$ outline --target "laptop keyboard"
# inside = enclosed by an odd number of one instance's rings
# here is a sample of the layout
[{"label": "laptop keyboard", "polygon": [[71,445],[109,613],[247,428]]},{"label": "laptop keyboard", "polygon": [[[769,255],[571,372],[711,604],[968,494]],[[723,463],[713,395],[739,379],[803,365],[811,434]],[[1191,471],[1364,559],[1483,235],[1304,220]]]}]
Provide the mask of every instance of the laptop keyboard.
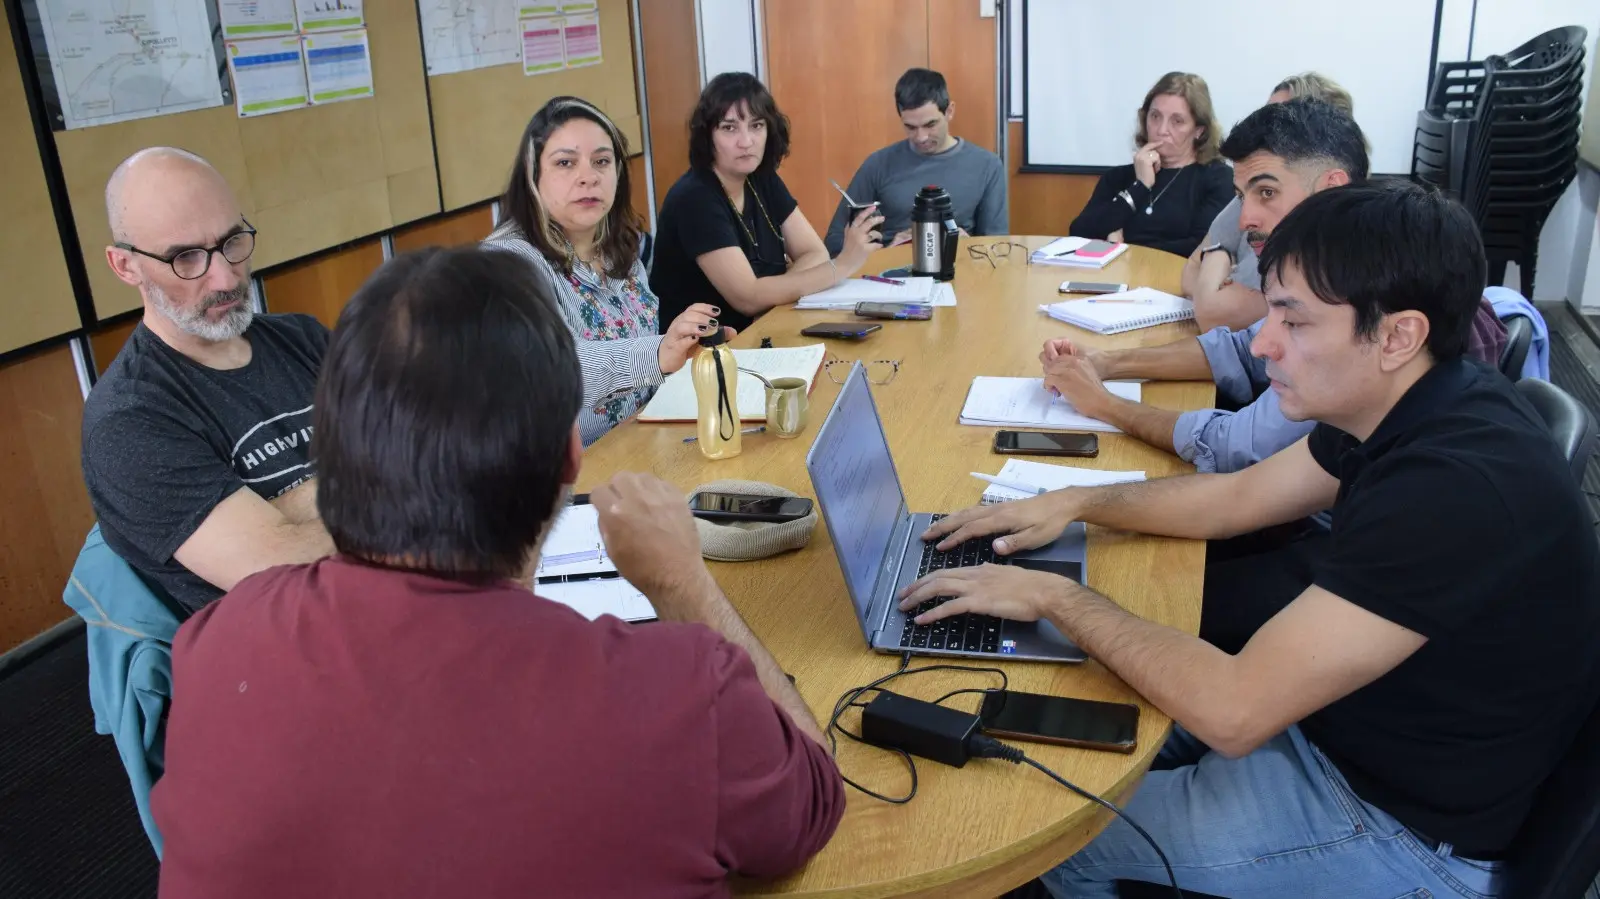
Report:
[{"label": "laptop keyboard", "polygon": [[[901,648],[990,653],[1000,654],[1002,649],[1001,619],[992,616],[970,613],[958,615],[929,624],[918,625],[912,619],[948,601],[949,597],[935,597],[907,612],[899,644]],[[933,543],[924,544],[918,578],[939,570],[955,568],[974,567],[985,564],[1007,564],[1008,560],[994,554],[990,538],[980,538],[967,541],[947,551],[939,551]],[[946,516],[934,515],[932,520],[937,521]]]}]

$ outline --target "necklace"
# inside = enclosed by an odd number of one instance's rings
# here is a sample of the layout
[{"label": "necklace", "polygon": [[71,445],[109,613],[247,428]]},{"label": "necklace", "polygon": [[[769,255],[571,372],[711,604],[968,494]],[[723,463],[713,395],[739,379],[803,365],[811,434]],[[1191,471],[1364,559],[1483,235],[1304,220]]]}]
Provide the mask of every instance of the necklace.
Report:
[{"label": "necklace", "polygon": [[[727,197],[728,203],[734,213],[739,225],[751,242],[753,252],[759,253],[759,245],[755,235],[750,229],[731,197]],[[750,195],[754,197],[758,208],[772,233],[782,239],[782,234],[772,222],[758,191],[750,190]]]},{"label": "necklace", "polygon": [[1144,210],[1145,215],[1153,215],[1153,207],[1161,198],[1182,175],[1188,166],[1179,169],[1177,174],[1169,182],[1147,205]]}]

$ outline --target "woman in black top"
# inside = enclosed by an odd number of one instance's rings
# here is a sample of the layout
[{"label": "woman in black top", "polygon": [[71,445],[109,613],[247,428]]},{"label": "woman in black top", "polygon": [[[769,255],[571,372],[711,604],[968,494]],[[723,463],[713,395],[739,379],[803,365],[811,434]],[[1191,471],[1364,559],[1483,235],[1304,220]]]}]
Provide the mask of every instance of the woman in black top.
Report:
[{"label": "woman in black top", "polygon": [[1234,197],[1231,168],[1217,156],[1222,135],[1216,125],[1207,83],[1197,75],[1173,71],[1162,77],[1146,96],[1139,113],[1133,164],[1110,169],[1101,177],[1088,204],[1070,226],[1070,235],[1142,245],[1188,257],[1204,238],[1217,213]]},{"label": "woman in black top", "polygon": [[788,122],[761,81],[746,73],[725,73],[711,80],[704,89],[690,121],[690,169],[668,190],[659,217],[650,284],[660,303],[660,322],[664,325],[692,304],[703,303],[721,307],[720,323],[742,329],[767,310],[826,289],[859,271],[883,237],[876,229],[883,219],[874,208],[863,211],[846,231],[844,248],[834,260],[775,171],[788,150]]}]

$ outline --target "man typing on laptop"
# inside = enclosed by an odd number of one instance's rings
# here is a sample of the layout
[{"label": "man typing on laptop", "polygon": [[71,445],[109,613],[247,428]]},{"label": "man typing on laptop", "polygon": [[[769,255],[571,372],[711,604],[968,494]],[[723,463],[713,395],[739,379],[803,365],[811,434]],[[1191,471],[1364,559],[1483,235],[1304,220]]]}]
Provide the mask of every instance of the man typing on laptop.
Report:
[{"label": "man typing on laptop", "polygon": [[[1223,538],[1334,508],[1331,547],[1300,594],[1233,655],[1174,629],[1144,621],[1074,581],[1005,565],[935,573],[902,591],[902,610],[937,602],[919,623],[970,613],[1049,622],[1181,724],[1126,810],[1164,847],[1184,888],[1236,898],[1495,894],[1498,866],[1544,781],[1600,698],[1600,555],[1583,498],[1544,423],[1496,370],[1462,356],[1487,270],[1483,247],[1472,217],[1456,203],[1408,184],[1346,187],[1312,196],[1282,221],[1261,252],[1269,315],[1254,342],[1288,418],[1319,422],[1308,438],[1243,471],[1074,490],[959,513],[934,524],[923,536],[943,547],[990,536],[1000,556],[1045,544],[1074,522],[1199,539]],[[1056,896],[1115,896],[1114,880],[1158,880],[1163,865],[1128,824],[1119,820],[1044,879]]]}]

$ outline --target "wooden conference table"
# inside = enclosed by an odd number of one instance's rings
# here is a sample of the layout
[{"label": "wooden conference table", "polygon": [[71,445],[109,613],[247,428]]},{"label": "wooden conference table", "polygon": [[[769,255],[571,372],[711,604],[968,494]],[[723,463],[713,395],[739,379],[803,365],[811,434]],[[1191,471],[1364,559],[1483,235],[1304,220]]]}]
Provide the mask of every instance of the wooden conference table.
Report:
[{"label": "wooden conference table", "polygon": [[[972,471],[997,472],[1004,459],[990,452],[994,428],[962,426],[956,420],[974,376],[1039,376],[1038,354],[1046,338],[1066,336],[1105,348],[1161,344],[1196,333],[1192,323],[1170,324],[1110,337],[1094,336],[1041,315],[1037,305],[1056,301],[1059,282],[1072,278],[1120,282],[1178,292],[1182,258],[1136,247],[1101,271],[1026,264],[1026,254],[1015,248],[994,267],[968,253],[967,245],[988,246],[1003,238],[963,238],[953,283],[959,302],[925,322],[890,322],[864,342],[827,341],[830,358],[901,360],[901,371],[889,385],[872,387],[911,509],[948,512],[975,504],[984,485],[968,475]],[[978,759],[959,770],[920,759],[918,796],[907,805],[890,805],[847,787],[848,809],[831,843],[801,871],[779,882],[737,882],[739,895],[992,897],[1028,881],[1072,854],[1108,823],[1108,814],[1029,768]],[[727,596],[796,683],[808,705],[823,724],[841,693],[896,670],[899,658],[866,649],[826,529],[820,522],[806,549],[759,562],[710,564]],[[589,490],[620,470],[649,470],[684,490],[724,478],[765,481],[814,497],[803,459],[840,388],[823,372],[816,378],[805,432],[793,440],[746,434],[741,457],[712,463],[683,440],[693,425],[627,422],[587,450],[578,489]],[[1126,796],[1147,769],[1169,730],[1170,719],[1092,661],[1082,665],[1004,663],[1013,690],[1134,703],[1141,707],[1138,747],[1131,755],[1025,743],[1028,754],[1087,790],[1112,798]],[[1195,633],[1200,618],[1204,543],[1090,530],[1089,585],[1146,618]],[[1193,470],[1179,459],[1121,435],[1101,435],[1098,458],[1052,461],[1165,476]],[[886,795],[904,795],[910,784],[901,759],[886,751],[841,739],[838,762],[847,776]],[[765,336],[781,347],[816,342],[798,333],[810,323],[853,320],[849,312],[799,312],[786,306],[765,315],[733,345],[752,348]],[[893,690],[931,700],[950,690],[998,685],[993,675],[934,672],[895,681]],[[1211,407],[1215,391],[1209,382],[1147,383],[1143,396],[1152,405],[1184,410]],[[875,252],[867,273],[910,264],[908,246]],[[975,712],[979,696],[967,694],[949,703]],[[1015,241],[1036,249],[1050,238],[1017,237]],[[854,729],[854,711],[843,720]]]}]

